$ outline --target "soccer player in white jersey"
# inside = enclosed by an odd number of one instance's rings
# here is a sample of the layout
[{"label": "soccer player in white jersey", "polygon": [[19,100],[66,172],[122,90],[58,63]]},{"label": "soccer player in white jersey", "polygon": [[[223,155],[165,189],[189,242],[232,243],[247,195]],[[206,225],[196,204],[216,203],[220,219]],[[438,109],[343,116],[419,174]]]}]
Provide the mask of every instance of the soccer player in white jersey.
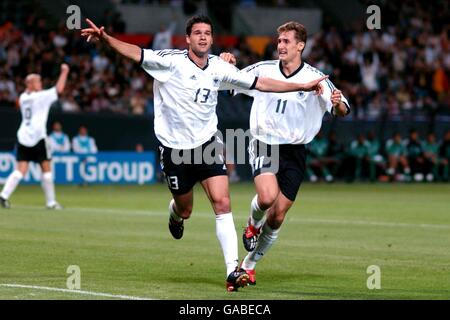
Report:
[{"label": "soccer player in white jersey", "polygon": [[[250,117],[250,129],[252,137],[249,147],[249,159],[253,172],[256,194],[251,202],[250,216],[243,237],[244,248],[249,252],[240,266],[250,275],[249,285],[256,284],[256,264],[268,251],[277,238],[281,226],[288,211],[292,206],[305,175],[305,162],[306,154],[305,145],[312,141],[321,128],[322,118],[327,111],[336,116],[344,116],[351,112],[346,97],[326,78],[323,82],[324,92],[320,95],[302,91],[287,93],[264,93],[253,90],[236,90],[235,94],[242,93],[254,97]],[[290,21],[278,27],[278,60],[264,61],[247,67],[243,71],[258,77],[270,76],[276,79],[290,81],[308,81],[323,75],[319,70],[302,61],[301,54],[305,46],[307,37],[306,29],[299,23]],[[224,52],[220,57],[231,63],[235,63],[234,55]],[[279,159],[270,158],[275,146]],[[273,165],[272,161],[278,161],[277,166]]]},{"label": "soccer player in white jersey", "polygon": [[9,198],[12,194],[28,171],[30,161],[39,163],[42,171],[41,184],[45,195],[47,208],[52,209],[60,209],[62,208],[56,200],[54,184],[51,169],[51,156],[47,139],[47,124],[49,111],[51,106],[58,98],[58,94],[61,94],[64,90],[70,67],[66,64],[61,64],[61,72],[55,86],[46,90],[42,90],[42,83],[40,75],[36,74],[31,74],[26,77],[26,91],[20,95],[19,102],[22,119],[17,135],[18,140],[16,157],[17,161],[17,167],[9,176],[6,181],[0,196],[0,202],[3,208],[10,208]]},{"label": "soccer player in white jersey", "polygon": [[[103,27],[99,28],[87,18],[90,27],[82,30],[82,36],[92,39],[101,40],[121,54],[139,63],[145,71],[154,78],[155,112],[154,128],[156,136],[160,143],[159,149],[162,168],[173,197],[169,205],[169,229],[174,239],[179,239],[183,236],[184,220],[190,218],[193,207],[193,185],[200,182],[210,201],[216,216],[216,233],[224,255],[227,273],[226,285],[227,291],[236,291],[238,287],[246,285],[249,277],[245,271],[238,267],[238,252],[237,237],[231,210],[227,174],[222,155],[215,151],[210,156],[215,158],[212,164],[208,164],[202,156],[208,150],[223,150],[222,142],[215,135],[217,131],[217,116],[215,111],[217,103],[218,90],[222,83],[238,88],[247,89],[254,88],[258,90],[284,92],[303,90],[311,90],[320,92],[324,88],[318,83],[326,77],[318,76],[305,84],[278,81],[265,77],[258,77],[239,71],[234,67],[217,57],[209,54],[213,39],[213,29],[210,19],[205,16],[196,16],[187,21],[186,34],[187,50],[168,50],[154,51],[123,42],[106,34]],[[181,151],[185,155],[200,154],[202,158],[200,163],[185,161],[179,162],[177,158]]]}]

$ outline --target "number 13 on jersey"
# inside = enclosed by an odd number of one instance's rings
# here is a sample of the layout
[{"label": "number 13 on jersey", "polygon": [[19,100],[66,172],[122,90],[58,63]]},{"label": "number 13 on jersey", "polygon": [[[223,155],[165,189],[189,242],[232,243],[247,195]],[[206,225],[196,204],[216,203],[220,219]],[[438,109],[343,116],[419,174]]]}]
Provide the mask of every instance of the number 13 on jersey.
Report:
[{"label": "number 13 on jersey", "polygon": [[203,88],[197,89],[194,102],[206,103],[209,97],[211,90],[209,89]]}]

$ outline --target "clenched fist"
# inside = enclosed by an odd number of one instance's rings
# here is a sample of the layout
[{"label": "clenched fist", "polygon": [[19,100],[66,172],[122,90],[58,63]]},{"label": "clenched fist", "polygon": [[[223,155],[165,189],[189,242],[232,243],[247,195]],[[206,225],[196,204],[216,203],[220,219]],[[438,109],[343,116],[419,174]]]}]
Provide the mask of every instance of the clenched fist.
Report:
[{"label": "clenched fist", "polygon": [[339,105],[340,104],[342,95],[340,90],[336,89],[335,88],[332,92],[331,99],[332,105],[335,107]]},{"label": "clenched fist", "polygon": [[70,68],[67,64],[63,63],[62,65],[61,63],[61,72],[63,72],[68,73],[70,69]]}]

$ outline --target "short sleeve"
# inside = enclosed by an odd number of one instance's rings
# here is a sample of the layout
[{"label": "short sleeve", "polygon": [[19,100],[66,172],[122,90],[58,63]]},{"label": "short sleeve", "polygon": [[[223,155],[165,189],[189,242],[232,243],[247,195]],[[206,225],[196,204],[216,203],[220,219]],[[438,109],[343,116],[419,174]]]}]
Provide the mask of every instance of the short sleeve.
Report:
[{"label": "short sleeve", "polygon": [[141,54],[141,59],[140,63],[142,68],[151,76],[157,80],[161,82],[165,82],[169,79],[172,74],[173,70],[173,55],[169,54],[165,54],[161,51],[154,51],[150,49],[142,49]]},{"label": "short sleeve", "polygon": [[52,88],[38,92],[38,96],[37,97],[38,103],[35,105],[37,105],[44,108],[50,108],[50,107],[54,102],[58,100],[58,96],[57,92],[56,87],[52,87]]},{"label": "short sleeve", "polygon": [[[258,63],[245,67],[247,68],[242,69],[241,72],[244,73],[248,74],[254,77],[260,77],[260,70],[259,65]],[[255,92],[254,88],[251,89],[235,88],[232,92],[232,95],[243,94],[247,95],[248,96],[254,96]]]},{"label": "short sleeve", "polygon": [[241,71],[234,66],[231,65],[224,62],[222,65],[222,83],[219,90],[232,90],[239,89],[248,90],[252,89],[256,86],[257,78],[250,73],[245,72]]},{"label": "short sleeve", "polygon": [[[333,108],[332,104],[331,97],[333,90],[337,89],[334,85],[328,78],[320,82],[322,84],[324,91],[322,95],[319,95],[319,100],[321,104],[321,105],[325,106],[326,110],[332,114],[333,116],[334,114]],[[350,107],[348,101],[344,95],[341,95],[341,100],[347,107],[347,114],[350,113]]]}]

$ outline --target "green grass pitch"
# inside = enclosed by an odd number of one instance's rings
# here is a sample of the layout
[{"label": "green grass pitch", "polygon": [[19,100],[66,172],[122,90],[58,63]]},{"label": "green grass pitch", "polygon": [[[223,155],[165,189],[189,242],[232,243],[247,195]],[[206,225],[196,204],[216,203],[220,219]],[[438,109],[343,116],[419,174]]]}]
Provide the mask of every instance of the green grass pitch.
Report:
[{"label": "green grass pitch", "polygon": [[[61,212],[44,210],[43,195],[39,186],[20,186],[11,199],[13,209],[0,211],[0,299],[103,299],[107,297],[93,295],[4,286],[8,284],[66,289],[68,265],[78,265],[81,270],[81,291],[157,299],[285,299],[291,300],[314,299],[450,299],[450,184],[406,184],[402,185],[380,184],[303,184],[294,207],[289,212],[277,242],[257,267],[257,286],[242,288],[239,292],[227,293],[225,289],[225,271],[222,253],[216,236],[214,215],[202,189],[196,186],[193,215],[185,224],[184,237],[180,240],[173,240],[167,228],[169,192],[164,185],[140,186],[57,186],[58,200],[67,208]],[[231,197],[234,217],[239,240],[239,255],[242,260],[245,251],[240,240],[248,214],[249,204],[255,188],[249,183],[231,185]],[[369,265],[378,265],[381,271],[381,289],[369,290],[366,285]]]}]

